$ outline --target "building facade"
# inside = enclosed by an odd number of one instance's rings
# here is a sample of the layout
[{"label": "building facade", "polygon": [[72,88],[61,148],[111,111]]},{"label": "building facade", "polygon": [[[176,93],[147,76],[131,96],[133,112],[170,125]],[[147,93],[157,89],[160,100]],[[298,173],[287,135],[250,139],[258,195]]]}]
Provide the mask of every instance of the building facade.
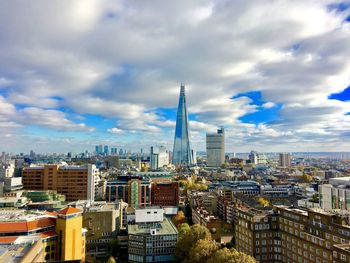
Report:
[{"label": "building facade", "polygon": [[129,262],[171,262],[175,260],[174,255],[176,244],[178,237],[178,232],[176,228],[170,220],[163,216],[163,210],[156,208],[150,208],[146,209],[136,209],[135,214],[135,223],[128,225],[128,256]]},{"label": "building facade", "polygon": [[150,156],[150,166],[151,170],[156,170],[165,166],[169,165],[169,153],[164,146],[159,146],[161,147],[151,147]]},{"label": "building facade", "polygon": [[292,159],[290,154],[288,153],[280,153],[279,156],[279,166],[282,167],[290,167],[291,165],[291,159]]},{"label": "building facade", "polygon": [[54,190],[61,194],[65,195],[67,201],[84,200],[88,200],[93,201],[95,198],[97,183],[99,179],[98,170],[95,165],[79,166],[57,165],[53,165],[38,166],[31,166],[23,168],[22,173],[23,188],[27,190]]},{"label": "building facade", "polygon": [[151,184],[149,179],[144,179],[141,177],[137,177],[121,176],[117,178],[119,179],[107,181],[106,190],[106,202],[112,202],[122,200],[127,203],[132,207],[136,208],[141,207],[145,207],[151,205]]},{"label": "building facade", "polygon": [[155,182],[153,183],[152,184],[151,199],[151,203],[152,205],[161,206],[177,206],[179,203],[179,186],[178,182]]},{"label": "building facade", "polygon": [[177,166],[182,166],[186,167],[194,165],[193,154],[190,144],[189,126],[185,92],[185,86],[181,84],[179,102],[178,106],[176,124],[175,130],[174,145],[172,159],[172,163]]},{"label": "building facade", "polygon": [[218,167],[225,163],[225,133],[224,128],[217,129],[217,133],[207,133],[206,136],[206,144],[207,162],[207,166],[212,167]]}]

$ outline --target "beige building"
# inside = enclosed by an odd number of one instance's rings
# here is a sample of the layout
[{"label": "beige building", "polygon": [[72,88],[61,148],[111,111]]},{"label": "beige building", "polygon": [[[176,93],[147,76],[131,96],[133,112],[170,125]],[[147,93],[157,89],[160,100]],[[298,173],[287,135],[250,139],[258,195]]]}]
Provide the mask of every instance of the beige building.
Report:
[{"label": "beige building", "polygon": [[206,144],[207,162],[207,166],[212,167],[218,167],[225,163],[225,133],[224,128],[217,129],[217,133],[207,133],[206,136]]}]

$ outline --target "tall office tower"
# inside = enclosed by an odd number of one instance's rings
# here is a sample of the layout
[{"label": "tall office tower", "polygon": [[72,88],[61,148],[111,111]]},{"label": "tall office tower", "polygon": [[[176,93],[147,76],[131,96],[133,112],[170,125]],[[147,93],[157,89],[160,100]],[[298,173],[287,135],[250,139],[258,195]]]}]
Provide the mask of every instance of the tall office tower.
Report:
[{"label": "tall office tower", "polygon": [[108,145],[105,145],[104,148],[104,155],[109,155],[109,149]]},{"label": "tall office tower", "polygon": [[98,155],[99,153],[99,146],[97,144],[95,147],[95,154]]},{"label": "tall office tower", "polygon": [[218,167],[222,165],[225,161],[225,135],[224,128],[217,129],[217,133],[207,133],[206,138],[206,143],[207,161],[207,165],[211,167]]},{"label": "tall office tower", "polygon": [[151,165],[150,165],[152,170],[155,170],[169,164],[169,153],[164,146],[157,147],[153,147],[152,145],[151,150],[150,157],[150,161]]},{"label": "tall office tower", "polygon": [[279,166],[284,167],[290,167],[291,165],[291,155],[288,153],[280,153],[279,156]]},{"label": "tall office tower", "polygon": [[190,144],[189,136],[188,117],[186,104],[185,89],[185,85],[181,84],[180,94],[178,107],[176,124],[174,142],[173,158],[172,161],[174,165],[181,166],[189,166],[193,165],[193,158],[191,149]]}]

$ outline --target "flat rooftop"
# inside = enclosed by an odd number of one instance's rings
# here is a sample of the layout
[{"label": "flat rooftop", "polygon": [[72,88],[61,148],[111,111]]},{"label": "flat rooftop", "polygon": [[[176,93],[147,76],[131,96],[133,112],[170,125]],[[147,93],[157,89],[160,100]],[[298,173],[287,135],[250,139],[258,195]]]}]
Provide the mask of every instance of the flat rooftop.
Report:
[{"label": "flat rooftop", "polygon": [[150,229],[157,229],[156,235],[176,235],[178,232],[175,226],[166,218],[161,222],[147,223],[129,224],[128,227],[128,232],[129,234],[140,235],[149,235],[150,233]]},{"label": "flat rooftop", "polygon": [[8,222],[25,221],[29,221],[38,219],[43,218],[47,218],[48,216],[46,213],[42,212],[31,211],[25,210],[20,210],[16,209],[12,210],[2,210],[1,208],[0,213],[0,222]]}]

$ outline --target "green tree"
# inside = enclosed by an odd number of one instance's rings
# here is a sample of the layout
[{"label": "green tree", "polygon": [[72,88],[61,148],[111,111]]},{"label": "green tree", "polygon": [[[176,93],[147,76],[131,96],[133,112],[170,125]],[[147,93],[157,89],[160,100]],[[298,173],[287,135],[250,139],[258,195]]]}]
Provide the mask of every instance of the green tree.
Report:
[{"label": "green tree", "polygon": [[113,239],[109,242],[109,255],[114,258],[118,256],[119,256],[119,243],[118,239],[115,238]]},{"label": "green tree", "polygon": [[211,239],[201,239],[196,242],[196,243],[190,250],[188,258],[187,258],[182,262],[187,263],[200,263],[204,262],[210,257],[220,248],[219,244],[215,241]]},{"label": "green tree", "polygon": [[179,238],[181,238],[185,233],[191,229],[189,225],[186,223],[182,223],[184,224],[180,224],[178,227]]},{"label": "green tree", "polygon": [[190,230],[186,231],[182,237],[180,237],[176,245],[175,254],[176,257],[180,262],[189,257],[189,252],[190,252],[193,246],[195,246],[198,240],[205,239],[211,239],[211,235],[208,229],[200,225],[196,224],[192,226],[191,226]]},{"label": "green tree", "polygon": [[305,173],[304,172],[302,178],[304,182],[309,183],[312,181],[312,176]]},{"label": "green tree", "polygon": [[239,252],[234,249],[230,249],[225,248],[218,250],[213,253],[206,262],[207,263],[256,263],[256,260],[252,257],[243,253]]}]

